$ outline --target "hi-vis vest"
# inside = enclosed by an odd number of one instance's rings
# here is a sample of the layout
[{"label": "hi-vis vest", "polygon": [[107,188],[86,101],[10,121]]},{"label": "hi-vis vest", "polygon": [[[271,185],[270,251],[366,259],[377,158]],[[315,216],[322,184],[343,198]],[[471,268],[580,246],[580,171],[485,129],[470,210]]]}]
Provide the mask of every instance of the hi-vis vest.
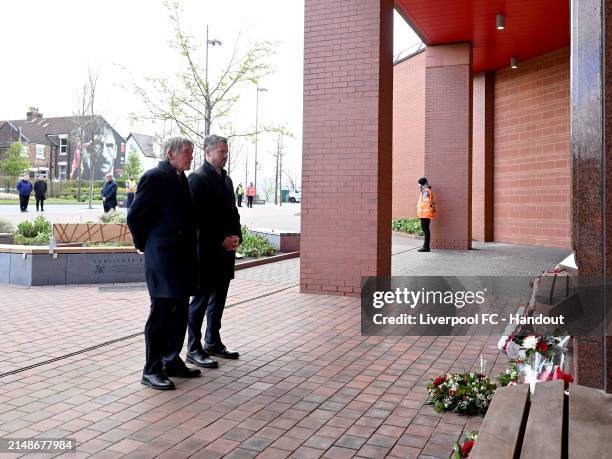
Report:
[{"label": "hi-vis vest", "polygon": [[419,198],[417,206],[417,214],[418,218],[424,218],[433,219],[435,214],[435,202],[433,194],[431,188],[424,188],[421,192]]},{"label": "hi-vis vest", "polygon": [[126,191],[129,193],[134,193],[136,192],[137,184],[135,180],[131,180],[129,178],[126,182]]}]

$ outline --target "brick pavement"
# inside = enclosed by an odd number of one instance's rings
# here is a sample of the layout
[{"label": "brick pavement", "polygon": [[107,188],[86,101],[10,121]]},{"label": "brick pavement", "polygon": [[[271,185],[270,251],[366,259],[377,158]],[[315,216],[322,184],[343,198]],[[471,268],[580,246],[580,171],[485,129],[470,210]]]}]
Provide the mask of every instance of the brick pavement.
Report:
[{"label": "brick pavement", "polygon": [[[454,441],[465,431],[477,429],[481,419],[436,413],[422,402],[426,399],[425,383],[442,371],[477,370],[481,353],[489,362],[487,369],[495,376],[507,363],[496,351],[496,337],[361,337],[358,299],[298,293],[299,260],[293,259],[239,271],[230,291],[223,332],[227,343],[242,353],[238,361],[222,361],[219,370],[205,370],[201,379],[176,379],[177,391],[157,392],[139,384],[145,350],[141,333],[148,309],[146,290],[140,286],[26,288],[0,286],[0,350],[2,373],[56,357],[60,359],[0,378],[0,437],[72,437],[78,441],[78,452],[69,457],[183,458],[314,457],[360,457],[447,458]],[[407,239],[394,247],[394,260],[412,255],[416,266],[423,262],[412,254],[420,242]],[[513,257],[508,248],[491,245],[492,255]],[[440,260],[452,260],[456,253],[439,252]],[[559,254],[542,252],[543,265]],[[112,340],[118,340],[105,346],[85,349]],[[503,271],[517,262],[497,266]]]},{"label": "brick pavement", "polygon": [[[169,458],[258,457],[446,457],[453,442],[464,429],[472,430],[480,420],[439,413],[424,405],[426,380],[441,371],[473,369],[482,351],[492,363],[497,355],[494,342],[485,338],[411,337],[360,337],[358,299],[297,293],[297,260],[290,260],[238,272],[229,297],[223,332],[227,342],[242,353],[239,361],[224,361],[218,370],[206,370],[201,378],[186,380],[177,378],[177,391],[156,392],[139,384],[143,360],[143,338],[139,335],[0,378],[0,437],[72,437],[78,441],[78,452],[70,457],[165,457]],[[3,366],[19,367],[141,331],[146,316],[147,296],[143,289],[75,287],[21,289],[3,286],[0,291],[6,323],[2,323],[0,347],[3,354]],[[35,331],[33,340],[24,334],[26,322]]]}]

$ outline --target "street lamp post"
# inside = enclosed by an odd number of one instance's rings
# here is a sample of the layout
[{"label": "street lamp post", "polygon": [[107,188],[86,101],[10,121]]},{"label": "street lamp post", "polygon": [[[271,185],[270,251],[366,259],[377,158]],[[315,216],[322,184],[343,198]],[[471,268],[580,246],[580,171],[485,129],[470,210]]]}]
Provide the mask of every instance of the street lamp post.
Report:
[{"label": "street lamp post", "polygon": [[255,132],[255,155],[254,186],[257,190],[257,170],[258,164],[257,160],[258,144],[258,108],[259,92],[267,92],[267,88],[260,88],[258,83],[257,85],[256,100],[256,109]]}]

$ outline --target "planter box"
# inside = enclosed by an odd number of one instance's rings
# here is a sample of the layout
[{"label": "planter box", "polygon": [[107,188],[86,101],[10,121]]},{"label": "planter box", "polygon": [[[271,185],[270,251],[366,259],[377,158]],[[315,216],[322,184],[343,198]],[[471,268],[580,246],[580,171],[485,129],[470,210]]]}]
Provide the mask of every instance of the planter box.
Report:
[{"label": "planter box", "polygon": [[144,257],[132,247],[109,248],[81,247],[58,248],[50,255],[48,247],[36,246],[0,245],[0,283],[13,284],[27,286],[124,283],[145,282]]},{"label": "planter box", "polygon": [[14,240],[14,233],[0,233],[0,244],[13,244]]},{"label": "planter box", "polygon": [[84,223],[86,224],[53,224],[53,234],[57,243],[82,242],[132,242],[132,236],[126,223],[124,224]]},{"label": "planter box", "polygon": [[300,250],[300,233],[283,230],[264,228],[249,229],[252,234],[265,237],[276,250],[283,253],[296,252]]}]

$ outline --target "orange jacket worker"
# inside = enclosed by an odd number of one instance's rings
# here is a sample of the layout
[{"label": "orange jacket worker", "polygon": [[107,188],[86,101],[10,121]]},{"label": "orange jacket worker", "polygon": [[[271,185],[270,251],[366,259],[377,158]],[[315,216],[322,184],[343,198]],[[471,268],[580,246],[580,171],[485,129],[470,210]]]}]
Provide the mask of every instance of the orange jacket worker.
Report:
[{"label": "orange jacket worker", "polygon": [[422,248],[417,251],[421,252],[430,252],[430,222],[434,217],[436,210],[435,205],[435,201],[433,193],[426,177],[421,177],[418,181],[420,188],[420,192],[417,207],[417,216],[420,220],[424,235],[424,243]]}]

